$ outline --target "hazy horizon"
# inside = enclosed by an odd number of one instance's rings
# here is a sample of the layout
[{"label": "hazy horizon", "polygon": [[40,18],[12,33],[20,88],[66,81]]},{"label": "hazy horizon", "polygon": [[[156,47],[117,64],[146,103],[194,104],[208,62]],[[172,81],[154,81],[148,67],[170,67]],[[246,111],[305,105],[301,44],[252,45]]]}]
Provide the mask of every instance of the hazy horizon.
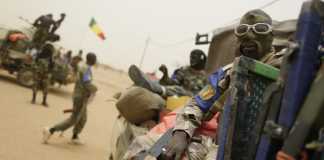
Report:
[{"label": "hazy horizon", "polygon": [[[138,64],[144,49],[146,39],[150,37],[150,42],[146,51],[146,56],[143,63],[143,69],[146,71],[154,71],[159,65],[163,63],[173,69],[177,66],[188,64],[189,60],[188,55],[193,48],[202,48],[207,54],[208,46],[194,46],[194,38],[196,33],[206,33],[231,21],[238,18],[248,10],[257,8],[272,1],[273,0],[251,0],[229,1],[205,0],[206,1],[183,0],[165,0],[161,1],[143,0],[122,0],[118,1],[106,0],[83,0],[82,2],[77,0],[58,0],[54,1],[48,0],[31,0],[27,1],[15,0],[3,0],[3,4],[0,8],[2,10],[0,26],[3,27],[15,28],[28,27],[28,24],[19,19],[20,16],[32,21],[42,14],[52,13],[55,19],[59,18],[60,13],[66,13],[66,18],[57,32],[61,35],[61,41],[57,43],[67,49],[71,49],[76,54],[80,48],[86,52],[91,51],[97,53],[101,63],[107,64],[118,69],[126,70],[130,64]],[[304,0],[280,0],[271,6],[263,9],[268,13],[276,20],[281,20],[297,18],[301,5]],[[101,41],[90,29],[88,25],[93,16],[106,35],[106,41]]]}]

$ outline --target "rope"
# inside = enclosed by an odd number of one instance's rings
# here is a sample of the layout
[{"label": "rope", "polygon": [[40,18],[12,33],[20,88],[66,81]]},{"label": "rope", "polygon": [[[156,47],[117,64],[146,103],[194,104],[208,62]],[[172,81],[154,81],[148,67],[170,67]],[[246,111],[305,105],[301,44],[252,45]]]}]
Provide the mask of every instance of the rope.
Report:
[{"label": "rope", "polygon": [[[273,0],[263,5],[262,6],[257,8],[258,9],[262,9],[262,10],[274,4],[279,1],[281,0]],[[240,20],[240,16],[239,18],[235,18],[235,19],[222,24],[221,26],[227,26],[232,25],[236,23]],[[208,32],[206,33],[214,33],[212,32],[216,29],[212,29]]]}]

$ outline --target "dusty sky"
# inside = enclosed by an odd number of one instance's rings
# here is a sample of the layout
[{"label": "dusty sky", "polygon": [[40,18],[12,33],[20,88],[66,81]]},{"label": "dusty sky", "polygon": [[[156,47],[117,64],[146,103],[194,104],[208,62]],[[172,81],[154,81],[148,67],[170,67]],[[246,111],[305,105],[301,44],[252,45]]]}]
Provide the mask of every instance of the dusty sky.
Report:
[{"label": "dusty sky", "polygon": [[[81,48],[85,52],[92,51],[98,54],[101,63],[105,63],[118,68],[126,70],[130,64],[139,64],[140,59],[144,49],[146,39],[150,36],[150,39],[143,65],[143,69],[147,71],[153,71],[162,63],[166,64],[172,68],[189,63],[188,53],[194,48],[199,48],[203,49],[207,52],[207,46],[194,46],[194,37],[197,32],[206,33],[231,21],[239,17],[247,11],[251,9],[255,9],[268,3],[273,0],[166,0],[1,0],[0,11],[1,9],[0,22],[0,26],[19,28],[24,27],[28,27],[28,24],[19,19],[20,16],[32,21],[42,14],[52,13],[57,20],[60,13],[65,12],[67,16],[58,32],[61,36],[62,40],[57,43],[68,49],[72,49],[75,53]],[[301,5],[304,0],[280,0],[264,10],[277,20],[281,20],[297,18]],[[107,38],[106,41],[101,41],[88,27],[91,17],[94,17],[105,33]]]}]

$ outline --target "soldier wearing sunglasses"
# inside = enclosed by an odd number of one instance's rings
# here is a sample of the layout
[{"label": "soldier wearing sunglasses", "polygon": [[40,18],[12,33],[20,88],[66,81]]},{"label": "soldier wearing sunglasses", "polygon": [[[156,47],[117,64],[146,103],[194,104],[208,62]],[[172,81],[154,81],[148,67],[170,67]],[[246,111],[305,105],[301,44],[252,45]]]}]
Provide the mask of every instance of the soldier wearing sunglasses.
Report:
[{"label": "soldier wearing sunglasses", "polygon": [[[193,98],[191,102],[186,105],[183,110],[178,113],[173,135],[169,143],[163,150],[163,157],[166,159],[180,159],[184,151],[192,146],[192,143],[197,143],[191,140],[195,139],[194,132],[201,125],[206,113],[211,108],[215,101],[218,101],[223,93],[227,90],[230,83],[230,75],[231,69],[222,69],[211,75],[216,81],[216,87],[210,84],[205,87],[200,93]],[[242,17],[238,26],[234,30],[237,40],[237,45],[236,56],[243,55],[277,67],[281,64],[282,54],[276,54],[272,46],[273,39],[272,28],[272,21],[271,17],[261,10],[253,10],[248,12]],[[204,142],[200,142],[202,149],[196,151],[197,153],[193,153],[192,149],[189,155],[189,159],[203,159],[207,157],[196,157],[197,155],[201,156],[205,156],[211,152],[217,153],[216,149],[210,150],[207,145],[206,147]],[[205,153],[198,153],[203,150],[208,151]],[[215,158],[215,155],[210,157]]]},{"label": "soldier wearing sunglasses", "polygon": [[242,55],[259,60],[268,57],[265,55],[273,56],[274,51],[272,45],[273,40],[272,27],[272,22],[271,18],[267,14],[260,10],[255,10],[246,14],[241,20],[239,26],[235,27],[234,32],[237,38],[237,56]]}]

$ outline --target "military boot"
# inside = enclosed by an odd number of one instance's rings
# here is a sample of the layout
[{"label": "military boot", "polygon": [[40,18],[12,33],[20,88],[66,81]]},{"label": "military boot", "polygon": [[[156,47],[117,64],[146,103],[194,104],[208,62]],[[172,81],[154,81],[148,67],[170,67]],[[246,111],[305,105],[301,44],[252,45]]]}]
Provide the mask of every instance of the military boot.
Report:
[{"label": "military boot", "polygon": [[33,91],[33,93],[31,103],[34,104],[35,104],[36,98],[36,92]]},{"label": "military boot", "polygon": [[47,94],[44,94],[43,96],[43,100],[42,105],[46,107],[48,107],[47,100]]},{"label": "military boot", "polygon": [[163,95],[165,91],[164,91],[165,89],[161,85],[156,82],[153,81],[135,65],[131,65],[128,71],[128,74],[129,76],[136,86],[139,86],[147,89],[151,91],[160,95]]}]

